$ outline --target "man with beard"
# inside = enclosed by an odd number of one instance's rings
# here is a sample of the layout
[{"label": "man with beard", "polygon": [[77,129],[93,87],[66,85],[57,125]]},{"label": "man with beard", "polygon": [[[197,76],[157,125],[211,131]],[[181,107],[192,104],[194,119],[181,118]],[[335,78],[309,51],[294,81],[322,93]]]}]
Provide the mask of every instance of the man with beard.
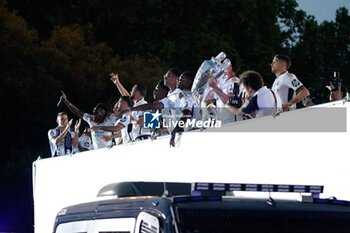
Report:
[{"label": "man with beard", "polygon": [[271,89],[280,96],[282,101],[282,105],[283,111],[293,110],[296,109],[296,104],[302,101],[305,97],[309,96],[309,92],[307,88],[302,84],[294,74],[287,72],[291,65],[291,61],[289,56],[281,54],[276,54],[271,63],[271,71],[275,74],[276,78]]}]

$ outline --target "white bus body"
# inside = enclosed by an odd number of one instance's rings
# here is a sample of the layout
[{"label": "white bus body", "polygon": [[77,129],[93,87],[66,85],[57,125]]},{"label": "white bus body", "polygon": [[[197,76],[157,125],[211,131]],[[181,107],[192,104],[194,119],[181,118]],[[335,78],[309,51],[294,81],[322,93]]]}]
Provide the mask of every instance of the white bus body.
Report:
[{"label": "white bus body", "polygon": [[350,189],[348,179],[350,175],[349,136],[349,102],[341,101],[281,114],[275,118],[271,117],[249,120],[222,126],[220,132],[198,131],[187,132],[183,134],[177,147],[170,149],[168,136],[151,141],[149,140],[106,149],[102,149],[66,156],[38,160],[33,163],[33,185],[35,233],[43,233],[52,232],[56,215],[63,207],[94,200],[100,188],[107,184],[125,181],[209,182],[244,183],[279,184],[305,184],[324,185],[323,197],[335,196],[339,199],[350,200]]}]

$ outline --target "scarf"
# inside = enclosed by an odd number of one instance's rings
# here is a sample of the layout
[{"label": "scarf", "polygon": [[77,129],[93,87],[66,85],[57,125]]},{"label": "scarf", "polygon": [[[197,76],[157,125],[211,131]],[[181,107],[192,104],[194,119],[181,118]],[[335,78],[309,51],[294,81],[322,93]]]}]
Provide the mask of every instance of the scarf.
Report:
[{"label": "scarf", "polygon": [[[68,131],[65,137],[63,143],[64,141],[64,149],[65,155],[71,153],[72,151],[72,139],[70,131]],[[56,136],[60,135],[61,131],[59,127],[58,126],[55,130],[56,134]],[[60,156],[59,152],[58,154],[57,146],[56,149],[54,157],[55,156]]]}]

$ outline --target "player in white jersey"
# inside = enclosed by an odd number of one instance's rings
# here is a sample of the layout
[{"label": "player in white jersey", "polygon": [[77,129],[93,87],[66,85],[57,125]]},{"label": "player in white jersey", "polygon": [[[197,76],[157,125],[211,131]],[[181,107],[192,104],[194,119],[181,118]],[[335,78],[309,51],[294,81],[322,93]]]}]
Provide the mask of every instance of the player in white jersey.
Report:
[{"label": "player in white jersey", "polygon": [[[138,112],[133,112],[130,117],[131,117],[131,121],[133,125],[132,132],[132,136],[133,140],[142,135],[147,135],[151,134],[149,129],[144,129],[143,126],[143,111],[136,111]],[[131,91],[131,96],[130,96],[134,103],[134,106],[138,106],[147,103],[144,98],[145,97],[147,93],[147,89],[144,85],[140,84],[135,84],[137,85],[134,85]]]},{"label": "player in white jersey", "polygon": [[173,91],[169,91],[168,95],[164,98],[159,101],[159,103],[163,105],[161,107],[162,111],[162,115],[164,123],[162,124],[167,128],[169,132],[172,132],[175,126],[177,121],[181,119],[182,113],[181,102],[182,92],[179,88],[175,88]]},{"label": "player in white jersey", "polygon": [[233,106],[229,105],[227,106],[233,113],[238,115],[243,116],[250,118],[255,117],[260,117],[270,115],[281,110],[282,106],[282,103],[278,95],[271,90],[264,86],[264,82],[263,79],[259,73],[254,71],[245,71],[240,77],[246,93],[250,98],[248,102],[243,106],[239,109]]},{"label": "player in white jersey", "polygon": [[[135,84],[132,89],[130,93],[128,92],[120,82],[118,74],[112,73],[109,75],[111,76],[111,80],[117,87],[122,96],[130,96],[133,101],[135,107],[147,103],[144,98],[145,97],[147,93],[147,89],[144,85],[140,84]],[[143,111],[136,111],[131,114],[130,118],[133,125],[132,131],[131,135],[133,140],[139,136],[141,135],[150,134],[149,130],[143,128]]]},{"label": "player in white jersey", "polygon": [[121,133],[121,136],[122,140],[119,144],[125,144],[130,142],[133,140],[131,136],[132,129],[132,125],[130,119],[130,115],[121,113],[126,111],[133,105],[129,96],[122,96],[114,106],[113,111],[114,109],[114,114],[119,118],[116,122],[114,126],[103,126],[90,128],[94,131],[97,130],[102,130],[110,132],[113,132],[113,135],[106,135],[102,138],[106,141],[109,141],[115,138],[119,137],[119,133]]},{"label": "player in white jersey", "polygon": [[183,118],[184,115],[189,115],[189,118],[199,120],[200,118],[199,107],[195,98],[192,94],[191,89],[194,77],[194,75],[190,72],[185,72],[180,75],[178,80],[177,87],[174,91],[168,94],[167,98],[160,100],[160,102],[164,105],[164,109],[170,109],[176,112],[172,115],[177,117],[171,120],[173,121],[168,123],[170,130],[168,130],[174,134],[178,131],[174,131],[174,127],[176,127],[178,121]]},{"label": "player in white jersey", "polygon": [[307,88],[300,82],[294,74],[287,72],[291,65],[291,60],[287,55],[279,54],[275,56],[271,64],[271,71],[275,74],[276,78],[272,86],[272,90],[279,95],[282,101],[282,106],[284,111],[296,109],[296,104],[302,101],[305,97],[309,96],[309,92]]},{"label": "player in white jersey", "polygon": [[155,101],[155,102],[159,101],[164,98],[166,97],[169,92],[169,87],[165,86],[164,83],[164,79],[161,79],[155,87],[153,91],[153,97]]},{"label": "player in white jersey", "polygon": [[78,148],[80,152],[86,151],[93,150],[93,146],[91,137],[91,133],[87,127],[81,135],[80,135],[79,139],[79,143]]},{"label": "player in white jersey", "polygon": [[171,132],[170,146],[175,146],[175,140],[176,134],[177,132],[181,132],[189,129],[186,129],[179,124],[180,121],[186,122],[187,120],[192,119],[199,120],[201,119],[199,106],[196,100],[191,91],[191,88],[195,77],[193,73],[186,71],[188,72],[183,72],[180,76],[178,80],[177,87],[177,89],[180,89],[181,91],[178,96],[179,102],[176,108],[180,108],[181,112],[180,118],[177,122],[174,129]]},{"label": "player in white jersey", "polygon": [[[173,68],[168,71],[164,77],[164,84],[169,87],[170,90],[167,97],[163,99],[158,102],[150,103],[138,106],[135,106],[130,109],[130,111],[142,111],[160,109],[168,109],[172,111],[171,116],[165,116],[164,120],[169,128],[169,132],[171,132],[173,136],[172,139],[174,139],[176,132],[178,132],[175,128],[178,122],[182,117],[192,115],[192,111],[194,102],[189,101],[188,97],[189,93],[184,93],[182,89],[177,88],[179,76],[180,72],[176,69]],[[192,84],[193,78],[190,85],[186,85],[186,91],[190,91]],[[170,144],[172,147],[174,144],[172,140],[171,139]],[[174,117],[174,119],[170,119],[166,117]],[[186,79],[187,75],[184,75],[184,80]]]},{"label": "player in white jersey", "polygon": [[[108,116],[106,116],[102,122],[96,122],[94,116],[102,116],[106,110],[102,110],[105,107],[101,108],[101,105],[97,105],[97,109],[94,111],[94,115],[89,114],[84,112],[83,119],[89,124],[90,128],[94,127],[109,126],[113,126],[117,119],[114,114],[108,114]],[[93,144],[94,149],[104,148],[110,146],[112,143],[112,141],[105,141],[102,137],[107,136],[113,135],[109,132],[107,132],[103,130],[96,130],[91,132],[91,136]]]},{"label": "player in white jersey", "polygon": [[161,109],[164,114],[163,116],[162,114],[164,125],[166,125],[170,133],[174,127],[175,122],[181,117],[181,109],[176,106],[180,106],[180,100],[179,95],[181,90],[177,88],[177,82],[180,75],[180,71],[175,68],[167,70],[169,71],[164,75],[164,85],[170,88],[167,97],[162,99],[157,102],[151,103],[135,106],[130,109],[131,112],[135,111],[139,111],[154,110]]},{"label": "player in white jersey", "polygon": [[[62,92],[61,100],[63,101],[74,114],[83,119],[88,123],[90,127],[111,126],[113,126],[116,121],[116,116],[113,114],[108,113],[106,105],[102,103],[97,104],[94,108],[93,110],[93,114],[85,113],[80,110],[68,100],[64,92]],[[107,135],[107,136],[112,134],[110,132],[106,132],[102,130],[96,130],[91,133],[91,136],[94,149],[97,149],[106,147],[112,144],[112,141],[107,141],[103,140],[103,136]]]},{"label": "player in white jersey", "polygon": [[215,100],[216,108],[217,116],[216,114],[216,119],[222,121],[220,122],[224,123],[241,120],[241,118],[236,116],[229,111],[225,106],[231,96],[232,97],[234,94],[239,95],[240,93],[240,89],[236,90],[235,85],[239,86],[240,81],[238,77],[235,76],[238,71],[238,64],[230,62],[226,71],[224,75],[218,79],[212,77],[208,80],[208,84],[211,89],[212,93],[207,96],[206,101],[209,104],[213,100]]},{"label": "player in white jersey", "polygon": [[61,112],[57,114],[57,116],[56,121],[58,125],[55,129],[50,129],[48,133],[49,143],[50,143],[51,155],[52,157],[65,155],[70,154],[73,152],[74,148],[78,146],[78,139],[80,123],[81,123],[80,119],[76,123],[74,132],[70,130],[70,127],[72,123],[72,120],[68,121],[68,114],[65,112]]},{"label": "player in white jersey", "polygon": [[[159,102],[161,99],[166,98],[169,92],[169,87],[165,86],[164,83],[164,79],[161,79],[155,87],[153,93],[153,97],[155,101],[155,102]],[[155,137],[169,134],[169,132],[167,128],[163,126],[164,117],[163,116],[168,115],[170,115],[170,111],[167,110],[169,109],[162,109],[161,112],[162,115],[160,118],[160,128],[156,129],[151,129],[151,133],[152,137]]]}]

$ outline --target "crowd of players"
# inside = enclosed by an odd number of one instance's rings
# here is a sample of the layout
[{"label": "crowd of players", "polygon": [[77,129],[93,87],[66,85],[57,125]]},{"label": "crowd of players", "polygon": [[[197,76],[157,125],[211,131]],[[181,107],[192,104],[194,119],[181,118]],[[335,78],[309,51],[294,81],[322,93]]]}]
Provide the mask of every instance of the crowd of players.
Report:
[{"label": "crowd of players", "polygon": [[[177,133],[187,130],[181,123],[190,120],[203,120],[219,121],[223,124],[252,118],[265,116],[284,111],[290,111],[296,109],[296,104],[306,99],[309,95],[309,91],[296,76],[288,71],[291,65],[291,60],[287,55],[277,54],[271,62],[271,72],[275,74],[276,78],[271,88],[266,87],[263,78],[258,72],[250,70],[243,72],[237,78],[239,67],[236,61],[230,61],[223,75],[219,77],[209,77],[206,90],[200,95],[191,91],[194,79],[194,74],[187,71],[182,73],[176,68],[169,69],[153,90],[154,102],[148,103],[145,99],[147,88],[141,84],[134,85],[131,92],[127,91],[119,80],[118,74],[111,73],[110,78],[120,92],[121,96],[115,104],[111,114],[105,104],[99,103],[94,108],[92,114],[82,112],[78,107],[69,101],[67,96],[63,91],[60,99],[69,109],[72,113],[79,117],[72,130],[71,126],[73,121],[69,120],[67,112],[61,112],[57,114],[57,127],[49,130],[48,135],[52,157],[65,155],[83,151],[108,147],[163,135],[170,135],[170,146],[175,146],[175,140]],[[163,123],[156,129],[144,128],[144,111],[153,111],[160,115]],[[331,82],[328,87],[330,91],[330,100],[337,100],[345,98],[346,92],[340,88],[335,88]],[[87,122],[89,126],[80,134],[81,119]],[[306,105],[313,105],[309,101]]]}]

